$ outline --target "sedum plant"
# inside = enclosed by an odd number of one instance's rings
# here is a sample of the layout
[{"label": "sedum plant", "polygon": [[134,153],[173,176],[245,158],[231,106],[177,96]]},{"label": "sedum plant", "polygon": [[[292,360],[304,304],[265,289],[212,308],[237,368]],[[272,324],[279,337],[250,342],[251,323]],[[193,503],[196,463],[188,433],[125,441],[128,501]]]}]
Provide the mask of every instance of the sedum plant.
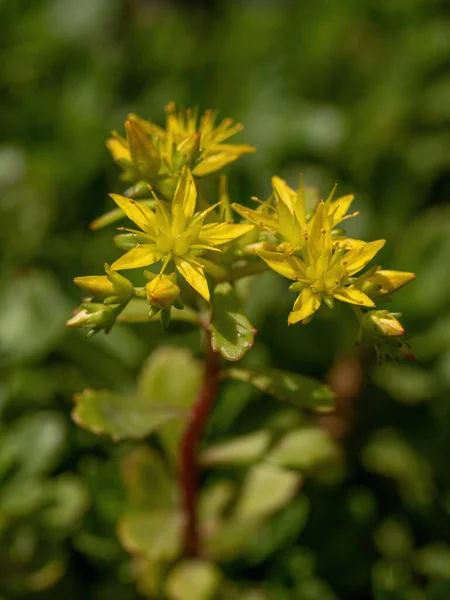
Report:
[{"label": "sedum plant", "polygon": [[[263,369],[235,365],[252,347],[257,333],[244,312],[242,279],[257,278],[270,269],[286,280],[286,292],[294,292],[292,309],[287,316],[287,325],[305,326],[320,312],[333,310],[336,301],[346,304],[356,317],[358,329],[356,341],[368,355],[374,348],[379,362],[414,358],[398,314],[383,307],[393,293],[414,279],[414,273],[387,270],[378,265],[367,268],[385,244],[385,240],[365,241],[348,237],[342,225],[359,213],[350,213],[354,195],[336,196],[336,187],[324,198],[300,179],[297,190],[275,175],[272,179],[273,194],[266,200],[253,199],[252,207],[230,201],[225,177],[221,174],[216,198],[207,193],[202,181],[255,148],[226,142],[242,127],[228,118],[217,124],[211,110],[199,118],[196,110],[179,111],[170,103],[164,128],[130,113],[125,123],[125,137],[115,132],[106,143],[128,186],[122,194],[110,194],[116,208],[92,222],[93,231],[123,220],[113,241],[123,253],[112,265],[104,264],[105,274],[76,277],[74,281],[87,295],[67,325],[86,328],[88,336],[110,331],[117,322],[160,322],[170,340],[181,321],[198,333],[197,359],[191,351],[173,345],[156,349],[144,366],[134,392],[126,394],[103,390],[87,390],[77,395],[73,418],[81,427],[116,440],[136,441],[123,459],[122,480],[129,501],[118,523],[118,538],[132,556],[132,566],[141,593],[150,598],[167,598],[171,600],[266,599],[265,590],[226,579],[227,565],[236,559],[258,563],[276,549],[270,535],[272,521],[293,510],[299,523],[304,522],[308,500],[299,491],[305,477],[339,477],[340,447],[311,414],[333,410],[334,392],[328,385],[304,375],[271,368]],[[285,403],[277,418],[269,419],[255,430],[219,444],[208,445],[204,436],[224,379],[243,382]],[[216,477],[203,477],[216,470]]]}]

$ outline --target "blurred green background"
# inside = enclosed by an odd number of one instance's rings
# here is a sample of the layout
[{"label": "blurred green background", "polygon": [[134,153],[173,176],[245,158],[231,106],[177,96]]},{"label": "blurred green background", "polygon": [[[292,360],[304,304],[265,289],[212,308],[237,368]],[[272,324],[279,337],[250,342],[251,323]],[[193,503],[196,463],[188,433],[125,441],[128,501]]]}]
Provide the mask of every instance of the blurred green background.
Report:
[{"label": "blurred green background", "polygon": [[[265,274],[247,295],[248,315],[261,334],[247,361],[262,366],[269,364],[320,377],[338,377],[343,390],[338,416],[323,423],[344,443],[344,475],[333,482],[310,481],[304,486],[310,509],[305,524],[284,524],[294,535],[279,535],[262,558],[229,567],[230,576],[265,583],[273,600],[397,600],[448,600],[450,594],[450,209],[450,4],[445,0],[345,0],[176,2],[168,0],[0,0],[0,598],[127,600],[138,598],[126,554],[115,538],[115,523],[126,502],[119,474],[120,461],[130,446],[114,444],[78,429],[70,420],[73,393],[87,387],[130,390],[144,358],[165,338],[155,325],[119,326],[86,342],[83,333],[66,329],[64,323],[81,299],[72,277],[102,272],[103,260],[113,261],[120,253],[111,242],[112,230],[89,233],[88,222],[112,206],[106,192],[124,190],[104,144],[111,128],[120,129],[128,111],[162,123],[165,105],[172,99],[181,105],[215,109],[246,124],[239,141],[256,145],[258,153],[243,158],[228,169],[232,201],[246,202],[251,195],[268,196],[273,173],[295,185],[300,172],[325,195],[336,180],[341,193],[356,192],[355,208],[362,213],[348,228],[350,235],[389,240],[380,258],[386,267],[415,271],[418,279],[395,297],[417,356],[415,364],[367,366],[359,392],[346,391],[346,381],[354,376],[356,327],[349,310],[336,310],[332,318],[317,318],[307,327],[286,328],[286,317],[292,298],[277,275]],[[211,441],[258,426],[265,411],[252,395],[235,387],[224,390],[209,431]],[[189,336],[179,333],[170,343],[189,343]]]}]

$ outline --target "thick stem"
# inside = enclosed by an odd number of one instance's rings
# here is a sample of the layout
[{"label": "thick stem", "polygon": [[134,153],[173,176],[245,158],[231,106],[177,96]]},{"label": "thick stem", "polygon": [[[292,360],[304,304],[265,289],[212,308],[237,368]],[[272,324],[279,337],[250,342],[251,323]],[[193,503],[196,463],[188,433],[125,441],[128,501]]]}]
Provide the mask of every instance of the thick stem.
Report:
[{"label": "thick stem", "polygon": [[198,466],[197,459],[197,449],[218,393],[220,370],[220,356],[212,351],[209,333],[205,332],[206,347],[203,382],[195,403],[190,413],[188,422],[181,441],[180,480],[182,508],[184,515],[184,553],[188,556],[195,556],[199,554],[199,536],[197,514]]}]

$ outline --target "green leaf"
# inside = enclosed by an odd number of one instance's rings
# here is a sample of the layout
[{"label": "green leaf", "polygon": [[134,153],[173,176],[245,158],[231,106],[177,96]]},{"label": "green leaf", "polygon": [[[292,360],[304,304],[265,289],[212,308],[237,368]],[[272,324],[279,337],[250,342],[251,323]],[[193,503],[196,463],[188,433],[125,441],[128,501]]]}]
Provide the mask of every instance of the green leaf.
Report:
[{"label": "green leaf", "polygon": [[118,535],[125,549],[131,553],[141,554],[150,560],[174,560],[181,551],[181,540],[182,520],[181,515],[170,510],[159,510],[150,512],[125,514],[119,521]]},{"label": "green leaf", "polygon": [[223,357],[230,361],[239,361],[253,345],[256,331],[244,313],[239,299],[235,292],[234,288],[228,282],[220,283],[215,287],[212,298],[212,318],[210,327],[212,348],[216,352],[220,352]]},{"label": "green leaf", "polygon": [[223,443],[217,444],[212,446],[203,452],[200,457],[200,463],[204,466],[228,465],[233,466],[245,466],[253,463],[262,457],[268,448],[271,437],[269,431],[256,431],[256,432],[238,437]]},{"label": "green leaf", "polygon": [[[141,372],[138,383],[139,394],[151,405],[155,407],[170,405],[183,411],[189,409],[193,404],[201,386],[202,370],[201,365],[188,350],[174,347],[160,347],[152,353]],[[176,463],[178,459],[180,438],[185,426],[184,422],[179,422],[172,421],[165,426],[158,432],[165,449]]]},{"label": "green leaf", "polygon": [[46,355],[64,335],[64,322],[70,309],[57,281],[52,275],[35,270],[26,272],[19,272],[8,278],[1,295],[0,310],[0,364],[9,364],[24,360],[29,360]]},{"label": "green leaf", "polygon": [[0,476],[13,469],[19,477],[28,477],[43,474],[49,472],[59,463],[64,447],[66,435],[66,425],[61,414],[48,411],[40,411],[40,412],[24,416],[1,432],[0,439]]},{"label": "green leaf", "polygon": [[416,552],[415,559],[415,567],[418,572],[429,577],[450,579],[450,546],[442,542],[435,542],[425,546]]},{"label": "green leaf", "polygon": [[165,592],[170,600],[212,600],[218,590],[222,576],[216,566],[211,563],[198,559],[184,561],[180,563],[169,573],[165,586]]},{"label": "green leaf", "polygon": [[233,518],[237,520],[254,519],[266,516],[276,511],[287,504],[293,497],[297,493],[302,479],[300,474],[284,470],[274,465],[262,464],[253,467],[249,472],[244,482],[242,492],[234,511]]},{"label": "green leaf", "polygon": [[368,470],[390,478],[396,481],[404,502],[410,505],[430,505],[436,493],[436,489],[430,464],[422,455],[393,429],[386,428],[376,431],[369,440],[362,453],[362,460],[364,467]]},{"label": "green leaf", "polygon": [[311,410],[316,410],[322,412],[328,412],[334,408],[334,395],[329,386],[313,378],[276,369],[266,369],[262,370],[252,369],[244,369],[233,367],[224,370],[224,376],[235,380],[248,382],[258,389],[268,394],[272,395],[280,401],[289,403],[301,408]]},{"label": "green leaf", "polygon": [[132,450],[123,460],[121,464],[121,471],[122,481],[126,490],[131,504],[137,508],[148,509],[152,510],[160,508],[166,508],[174,505],[174,487],[167,468],[158,454],[148,446],[142,445]]},{"label": "green leaf", "polygon": [[236,485],[234,482],[222,479],[202,489],[200,494],[199,501],[198,510],[200,521],[205,528],[212,524],[214,525],[221,520],[226,509],[236,494]]},{"label": "green leaf", "polygon": [[71,415],[77,425],[98,435],[109,435],[116,441],[126,438],[133,439],[140,439],[148,435],[170,421],[181,418],[185,413],[179,408],[172,406],[157,406],[141,396],[126,396],[107,391],[86,390],[75,396],[76,405]]},{"label": "green leaf", "polygon": [[208,556],[212,556],[215,560],[222,561],[229,561],[245,554],[252,540],[257,534],[261,525],[260,519],[250,519],[244,520],[231,518],[222,522],[210,532],[209,531],[205,541],[205,550]]},{"label": "green leaf", "polygon": [[53,477],[48,490],[48,497],[46,506],[42,509],[39,515],[39,522],[48,527],[62,529],[66,529],[79,521],[88,508],[90,499],[87,487],[81,478],[75,476],[68,473],[65,473],[57,477]]},{"label": "green leaf", "polygon": [[328,433],[324,430],[318,427],[305,427],[287,433],[267,456],[267,461],[282,467],[293,468],[297,468],[307,472],[313,471],[317,467],[324,463],[338,459],[340,456],[339,448]]}]

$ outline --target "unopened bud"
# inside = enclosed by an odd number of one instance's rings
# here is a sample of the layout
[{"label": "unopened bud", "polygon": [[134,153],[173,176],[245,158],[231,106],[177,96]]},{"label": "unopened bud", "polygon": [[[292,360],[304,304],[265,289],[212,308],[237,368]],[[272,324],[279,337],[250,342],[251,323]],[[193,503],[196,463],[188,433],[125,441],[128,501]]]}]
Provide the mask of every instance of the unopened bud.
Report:
[{"label": "unopened bud", "polygon": [[183,141],[178,144],[177,148],[177,152],[182,160],[180,164],[187,164],[190,166],[194,165],[200,155],[200,139],[201,135],[199,131],[186,137]]},{"label": "unopened bud", "polygon": [[77,285],[91,296],[97,299],[103,299],[106,304],[123,304],[128,302],[134,294],[134,288],[131,282],[123,276],[115,271],[112,271],[109,265],[105,263],[106,276],[92,276],[78,277],[74,279],[75,284]]},{"label": "unopened bud", "polygon": [[117,317],[122,309],[121,304],[111,305],[106,305],[102,303],[90,302],[83,302],[80,307],[80,309],[71,319],[66,322],[66,325],[72,327],[81,327],[89,329],[88,336],[91,336],[103,329],[108,333],[116,321]]},{"label": "unopened bud", "polygon": [[364,316],[363,327],[366,329],[371,330],[378,334],[385,336],[399,336],[404,335],[405,332],[403,327],[395,316],[387,310],[373,310],[368,312]]},{"label": "unopened bud", "polygon": [[388,295],[394,292],[415,279],[415,274],[411,272],[406,272],[390,270],[386,270],[376,269],[367,277],[363,276],[361,290],[372,298]]},{"label": "unopened bud", "polygon": [[138,124],[134,121],[129,120],[125,122],[126,133],[132,161],[139,174],[145,179],[151,178],[158,173],[160,165],[160,158],[150,138],[145,132],[141,130]]},{"label": "unopened bud", "polygon": [[176,282],[176,277],[174,274],[169,276],[163,274],[155,277],[145,285],[148,303],[154,307],[165,310],[169,310],[174,304],[180,294],[180,289]]}]

